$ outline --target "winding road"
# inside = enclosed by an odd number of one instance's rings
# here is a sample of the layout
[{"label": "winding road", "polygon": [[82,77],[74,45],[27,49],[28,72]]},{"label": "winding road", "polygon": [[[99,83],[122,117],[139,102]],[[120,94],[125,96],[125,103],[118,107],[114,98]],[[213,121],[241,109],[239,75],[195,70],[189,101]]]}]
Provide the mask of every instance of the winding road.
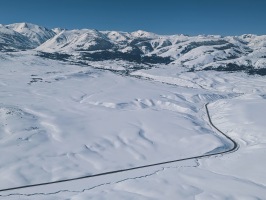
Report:
[{"label": "winding road", "polygon": [[229,149],[219,152],[206,154],[198,156],[191,157],[173,160],[162,162],[145,165],[141,166],[124,169],[106,172],[92,175],[83,176],[74,178],[58,180],[57,181],[47,182],[36,184],[27,185],[16,187],[1,189],[0,188],[0,192],[15,190],[40,186],[56,184],[64,182],[68,182],[82,179],[86,179],[94,177],[104,176],[106,175],[119,173],[138,169],[151,167],[166,164],[195,159],[200,159],[208,157],[213,156],[219,155],[227,153],[231,153],[235,151],[239,148],[239,145],[229,136],[224,133],[218,128],[214,125],[211,119],[210,114],[208,109],[208,105],[210,103],[205,104],[206,114],[207,114],[210,125],[223,136],[227,138],[233,145],[231,149]]}]

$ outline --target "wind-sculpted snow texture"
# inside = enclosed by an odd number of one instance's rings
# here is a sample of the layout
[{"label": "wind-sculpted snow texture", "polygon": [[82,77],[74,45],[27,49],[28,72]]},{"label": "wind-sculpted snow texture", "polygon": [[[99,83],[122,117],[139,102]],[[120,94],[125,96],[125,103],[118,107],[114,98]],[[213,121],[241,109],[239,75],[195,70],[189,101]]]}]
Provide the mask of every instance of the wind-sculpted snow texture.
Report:
[{"label": "wind-sculpted snow texture", "polygon": [[[0,190],[10,188],[68,179],[186,158],[213,154],[230,150],[234,144],[215,129],[213,125],[238,143],[241,147],[234,153],[170,163],[103,176],[25,189],[0,192],[0,199],[154,199],[233,199],[264,199],[266,195],[265,159],[264,130],[266,82],[263,75],[265,67],[265,36],[246,35],[234,37],[208,36],[186,36],[182,35],[162,36],[142,31],[129,33],[112,31],[48,29],[33,24],[22,23],[0,26],[0,71]],[[210,124],[205,108],[207,102],[212,123]]]}]

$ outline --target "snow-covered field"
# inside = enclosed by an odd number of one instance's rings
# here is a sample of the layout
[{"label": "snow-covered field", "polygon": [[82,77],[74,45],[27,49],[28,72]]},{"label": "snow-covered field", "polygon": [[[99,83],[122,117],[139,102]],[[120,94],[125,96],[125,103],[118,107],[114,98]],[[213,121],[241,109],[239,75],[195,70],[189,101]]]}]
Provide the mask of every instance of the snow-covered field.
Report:
[{"label": "snow-covered field", "polygon": [[[75,65],[65,62],[55,61],[34,56],[31,51],[16,53],[1,53],[0,77],[0,189],[73,178],[174,160],[222,152],[231,148],[233,144],[210,125],[204,105],[209,102],[209,110],[213,123],[221,130],[236,141],[241,146],[238,150],[230,154],[195,159],[98,177],[43,186],[0,192],[0,199],[154,199],[195,199],[199,200],[218,199],[238,199],[253,200],[266,199],[266,177],[264,172],[266,151],[265,119],[266,107],[266,78],[259,76],[252,76],[242,73],[231,73],[208,71],[186,72],[175,65],[167,66],[162,65],[148,70],[139,70],[125,76],[108,70],[99,69],[97,62],[91,66]],[[112,64],[106,63],[106,69],[112,69]],[[113,64],[122,67],[123,62]]]}]

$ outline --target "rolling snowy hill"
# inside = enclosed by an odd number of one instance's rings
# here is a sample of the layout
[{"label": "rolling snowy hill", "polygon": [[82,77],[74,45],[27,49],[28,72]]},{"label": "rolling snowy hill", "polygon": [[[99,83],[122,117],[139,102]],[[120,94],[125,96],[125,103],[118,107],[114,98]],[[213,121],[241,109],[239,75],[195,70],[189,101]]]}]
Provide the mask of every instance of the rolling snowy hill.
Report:
[{"label": "rolling snowy hill", "polygon": [[131,199],[146,200],[176,199],[189,200],[193,199],[202,200],[265,200],[266,192],[265,158],[266,154],[265,118],[266,106],[266,82],[265,78],[266,72],[266,36],[247,35],[226,37],[210,35],[189,36],[183,35],[159,35],[143,31],[128,32],[104,31],[85,29],[80,30],[50,29],[27,23],[0,25],[0,200],[55,200],[65,200],[106,199],[127,200]]}]

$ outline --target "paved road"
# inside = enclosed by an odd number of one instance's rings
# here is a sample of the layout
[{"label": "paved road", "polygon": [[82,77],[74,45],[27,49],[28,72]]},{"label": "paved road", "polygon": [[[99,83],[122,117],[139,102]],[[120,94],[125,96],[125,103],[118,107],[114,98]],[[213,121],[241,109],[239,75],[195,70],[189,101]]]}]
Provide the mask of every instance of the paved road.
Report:
[{"label": "paved road", "polygon": [[34,187],[48,185],[60,183],[64,182],[68,182],[82,179],[86,179],[94,177],[102,176],[110,174],[114,174],[144,168],[146,168],[159,165],[172,163],[189,160],[194,159],[199,159],[222,154],[229,153],[233,152],[237,150],[239,146],[238,145],[232,138],[224,133],[214,125],[211,119],[208,108],[208,104],[209,103],[205,104],[205,107],[209,122],[213,128],[217,130],[220,134],[227,138],[233,145],[231,149],[226,150],[219,152],[206,154],[198,156],[191,157],[180,159],[173,160],[162,162],[145,165],[136,167],[129,168],[118,170],[101,173],[92,175],[83,176],[69,179],[65,179],[56,181],[41,183],[37,184],[27,185],[17,187],[1,189],[0,192],[20,189]]}]

